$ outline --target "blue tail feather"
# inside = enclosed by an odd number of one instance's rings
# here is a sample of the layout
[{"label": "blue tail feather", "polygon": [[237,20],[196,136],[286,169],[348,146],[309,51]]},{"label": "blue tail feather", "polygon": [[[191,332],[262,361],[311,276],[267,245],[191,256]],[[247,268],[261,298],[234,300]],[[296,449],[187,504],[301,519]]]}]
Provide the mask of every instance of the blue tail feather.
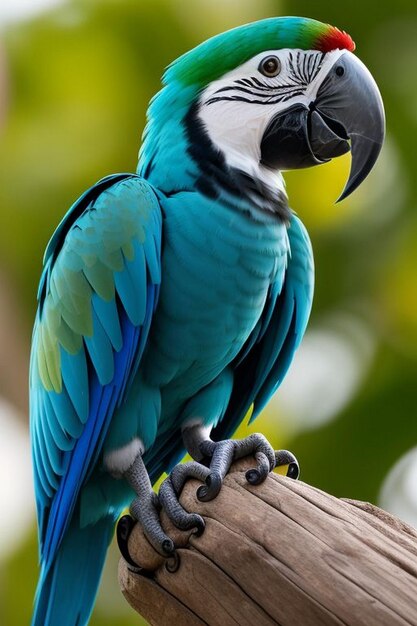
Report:
[{"label": "blue tail feather", "polygon": [[35,607],[31,626],[85,626],[88,622],[94,603],[103,567],[108,546],[112,536],[116,517],[112,515],[102,519],[96,524],[81,528],[73,520],[67,530],[54,560],[47,569],[46,564],[42,567],[35,599]]}]

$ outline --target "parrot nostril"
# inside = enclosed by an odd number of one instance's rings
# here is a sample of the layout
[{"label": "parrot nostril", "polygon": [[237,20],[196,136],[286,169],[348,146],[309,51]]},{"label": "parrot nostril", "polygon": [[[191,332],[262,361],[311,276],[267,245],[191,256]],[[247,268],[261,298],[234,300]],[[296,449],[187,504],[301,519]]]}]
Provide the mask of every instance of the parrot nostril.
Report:
[{"label": "parrot nostril", "polygon": [[345,71],[343,66],[337,66],[335,70],[336,75],[340,77],[344,75]]}]

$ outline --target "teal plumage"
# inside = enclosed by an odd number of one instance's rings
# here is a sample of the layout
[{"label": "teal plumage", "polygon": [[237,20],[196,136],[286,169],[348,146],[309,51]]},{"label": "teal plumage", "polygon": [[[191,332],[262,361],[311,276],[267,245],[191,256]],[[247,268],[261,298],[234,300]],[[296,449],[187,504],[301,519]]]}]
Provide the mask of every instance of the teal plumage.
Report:
[{"label": "teal plumage", "polygon": [[[253,332],[257,335],[254,346],[265,345],[271,354],[259,360],[259,383],[250,398],[241,398],[241,406],[233,409],[232,422],[223,424],[227,432],[235,430],[257,394],[271,396],[272,389],[266,390],[268,372],[277,366],[283,377],[306,323],[312,296],[312,264],[308,242],[304,240],[304,251],[297,238],[297,253],[307,255],[307,272],[293,278],[288,316],[278,329],[278,346],[265,341],[273,316],[272,308],[279,302],[287,266],[291,268],[290,249],[292,233],[299,237],[300,222],[294,215],[288,238],[286,226],[276,221],[254,225],[246,213],[239,214],[197,194],[184,193],[172,198],[157,198],[164,213],[164,252],[160,261],[161,218],[156,197],[143,179],[131,177],[115,183],[85,208],[70,230],[52,268],[46,259],[47,273],[39,318],[35,328],[31,370],[32,426],[40,531],[42,568],[35,624],[54,624],[63,609],[47,603],[54,584],[60,586],[62,579],[78,581],[77,566],[64,558],[75,546],[96,539],[101,527],[106,540],[93,548],[98,554],[85,553],[85,567],[93,568],[91,593],[94,597],[106,549],[116,518],[134,495],[127,486],[113,479],[100,480],[100,459],[106,452],[125,444],[138,434],[147,447],[145,462],[153,481],[184,454],[179,431],[182,422],[196,413],[214,426],[229,412],[228,401],[233,395],[234,373],[231,365]],[[57,329],[60,363],[56,372],[47,371],[44,382],[57,387],[47,391],[39,373],[38,354],[39,329],[52,315],[54,305],[61,311],[62,334]],[[279,348],[288,330],[294,303],[302,289],[297,338],[281,364]],[[149,215],[134,236],[129,218],[121,225],[120,205],[113,213],[113,202],[122,199],[124,207],[133,208],[133,193],[137,212]],[[119,227],[102,255],[106,224]],[[90,607],[81,602],[77,616],[86,621]],[[75,288],[58,296],[60,273],[68,288]],[[93,279],[96,264],[102,264],[105,277]],[[161,274],[163,278],[158,308],[154,311]],[[80,282],[70,273],[79,271],[88,281]],[[123,354],[121,370],[116,371],[116,355]],[[144,206],[147,186],[151,207]],[[189,228],[199,213],[198,228]],[[243,370],[252,351],[236,370]],[[84,343],[74,355],[79,336]],[[62,388],[59,392],[59,366],[62,372]],[[85,439],[88,424],[95,430]],[[93,236],[86,255],[82,249]],[[233,231],[221,226],[233,223]],[[142,356],[140,342],[147,344]],[[76,593],[71,582],[71,598]],[[285,297],[291,288],[287,282]]]},{"label": "teal plumage", "polygon": [[38,296],[39,304],[33,336],[30,378],[31,430],[38,516],[41,571],[32,626],[79,626],[88,622],[106,552],[118,515],[135,495],[127,482],[108,472],[105,460],[137,438],[141,443],[144,461],[153,483],[184,455],[180,426],[197,416],[214,430],[215,439],[230,437],[252,406],[254,419],[283,380],[306,328],[313,297],[313,258],[308,236],[299,218],[275,198],[280,215],[254,204],[260,190],[253,186],[247,194],[226,179],[224,157],[202,142],[202,131],[191,115],[204,86],[264,50],[292,47],[325,50],[328,39],[349,37],[324,24],[299,18],[273,18],[226,33],[184,55],[166,71],[163,88],[152,102],[136,174],[119,174],[105,178],[85,193],[69,210],[47,246]]},{"label": "teal plumage", "polygon": [[[149,331],[150,320],[156,305],[160,282],[161,213],[156,196],[148,184],[134,175],[119,175],[103,180],[75,203],[53,237],[46,251],[39,295],[39,308],[33,336],[30,379],[31,426],[40,545],[41,572],[33,624],[84,623],[88,619],[109,541],[123,502],[102,500],[100,509],[94,500],[94,520],[101,537],[79,558],[90,571],[88,587],[77,573],[77,560],[65,558],[74,549],[80,551],[92,540],[94,526],[84,526],[91,518],[82,490],[98,462],[110,421],[125,397],[140,361]],[[64,591],[77,594],[76,584],[80,597],[89,596],[76,607],[69,599],[62,605]],[[60,602],[53,602],[54,594]]]}]

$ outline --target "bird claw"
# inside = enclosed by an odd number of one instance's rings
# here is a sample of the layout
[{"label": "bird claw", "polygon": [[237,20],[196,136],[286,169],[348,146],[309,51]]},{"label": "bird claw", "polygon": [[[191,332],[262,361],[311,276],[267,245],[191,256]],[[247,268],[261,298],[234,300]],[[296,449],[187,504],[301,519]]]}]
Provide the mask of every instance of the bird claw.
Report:
[{"label": "bird claw", "polygon": [[[256,433],[240,440],[225,440],[217,442],[207,439],[200,442],[198,448],[203,458],[201,464],[195,461],[176,466],[162,486],[164,506],[174,524],[181,528],[188,529],[192,526],[191,514],[186,512],[178,501],[179,494],[185,482],[188,477],[196,478],[204,482],[197,490],[197,498],[201,501],[206,502],[214,499],[220,491],[225,477],[234,461],[247,456],[254,455],[256,460],[256,466],[247,470],[245,476],[249,484],[258,485],[264,482],[270,472],[277,466],[288,465],[287,476],[296,479],[299,475],[299,466],[295,457],[291,452],[284,450],[275,451],[263,435]],[[165,497],[165,492],[168,493],[170,481],[172,485],[169,502]]]},{"label": "bird claw", "polygon": [[264,452],[260,451],[255,453],[255,458],[257,462],[257,468],[251,468],[245,472],[246,481],[252,485],[258,485],[262,483],[267,477],[270,471],[270,464],[268,459]]},{"label": "bird claw", "polygon": [[140,569],[139,565],[133,560],[130,554],[128,547],[128,541],[133,528],[136,522],[130,515],[123,515],[119,520],[116,530],[116,536],[119,549],[123,557],[128,564],[132,566],[135,570]]},{"label": "bird claw", "polygon": [[295,480],[299,479],[300,473],[300,467],[298,462],[295,456],[290,451],[286,450],[279,450],[275,452],[275,457],[276,461],[275,466],[277,467],[281,466],[288,465],[288,468],[286,476]]},{"label": "bird claw", "polygon": [[207,477],[205,481],[205,485],[200,486],[197,490],[197,498],[201,501],[205,502],[213,500],[217,496],[221,489],[223,481],[223,479],[220,473],[215,471],[210,473]]},{"label": "bird claw", "polygon": [[177,465],[161,485],[158,496],[152,491],[135,499],[130,508],[131,515],[125,515],[119,521],[117,528],[117,539],[120,551],[127,562],[135,571],[146,575],[147,571],[140,567],[131,557],[128,547],[128,540],[136,521],[139,521],[148,540],[158,553],[167,558],[166,568],[171,572],[178,568],[179,562],[174,543],[163,530],[159,518],[159,511],[163,508],[175,527],[184,531],[194,530],[194,536],[200,536],[205,530],[205,521],[199,514],[187,512],[179,502],[180,493],[187,479],[194,478],[204,483],[197,490],[197,498],[204,502],[214,499],[220,491],[225,477],[234,461],[245,456],[254,455],[256,460],[256,466],[247,470],[245,476],[250,485],[260,485],[275,467],[288,465],[287,476],[296,480],[299,475],[299,466],[296,458],[291,452],[284,450],[275,451],[263,435],[253,434],[241,440],[228,440],[217,442],[209,440],[203,441],[199,447],[206,464],[193,461]]},{"label": "bird claw", "polygon": [[205,485],[198,488],[197,493],[198,499],[205,502],[214,499],[220,491],[224,477],[228,472],[233,461],[245,456],[254,455],[257,463],[255,467],[247,470],[245,476],[249,484],[258,485],[265,481],[268,475],[276,466],[289,465],[287,476],[297,478],[299,474],[299,465],[293,454],[285,450],[275,451],[262,434],[256,433],[240,440],[226,440],[218,442],[207,440],[200,443],[199,448],[204,457],[209,460],[209,473],[205,480]]},{"label": "bird claw", "polygon": [[[124,559],[133,573],[152,578],[154,576],[154,572],[138,565],[131,556],[128,545],[129,538],[132,531],[137,522],[131,515],[123,515],[120,519],[117,525],[116,532],[117,541],[119,549]],[[177,571],[180,565],[180,558],[178,553],[175,549],[166,559],[165,564],[165,568],[169,573],[173,573]]]},{"label": "bird claw", "polygon": [[129,538],[133,529],[137,522],[129,515],[124,515],[119,520],[116,529],[116,536],[119,549],[122,556],[129,566],[129,570],[137,574],[141,574],[143,576],[151,577],[154,573],[138,565],[131,556],[128,545]]}]

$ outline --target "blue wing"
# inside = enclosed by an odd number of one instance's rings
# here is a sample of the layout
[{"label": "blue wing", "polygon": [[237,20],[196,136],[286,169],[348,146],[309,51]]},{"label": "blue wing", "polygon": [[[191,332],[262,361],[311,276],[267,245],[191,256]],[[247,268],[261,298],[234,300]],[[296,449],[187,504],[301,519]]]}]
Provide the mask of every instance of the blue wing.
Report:
[{"label": "blue wing", "polygon": [[83,195],[71,208],[57,229],[46,250],[38,297],[39,305],[33,336],[31,359],[30,386],[31,429],[41,560],[46,571],[53,561],[72,516],[79,492],[97,461],[112,415],[121,402],[140,363],[159,292],[162,218],[159,203],[153,189],[147,182],[135,175],[121,174],[103,179]]},{"label": "blue wing", "polygon": [[300,220],[293,214],[288,232],[290,248],[290,255],[283,282],[277,282],[272,285],[261,317],[234,364],[234,383],[232,395],[224,417],[213,431],[212,435],[215,440],[230,438],[253,404],[251,420],[255,419],[282,381],[305,332],[312,304],[314,285],[314,266],[311,245],[307,232]]}]

